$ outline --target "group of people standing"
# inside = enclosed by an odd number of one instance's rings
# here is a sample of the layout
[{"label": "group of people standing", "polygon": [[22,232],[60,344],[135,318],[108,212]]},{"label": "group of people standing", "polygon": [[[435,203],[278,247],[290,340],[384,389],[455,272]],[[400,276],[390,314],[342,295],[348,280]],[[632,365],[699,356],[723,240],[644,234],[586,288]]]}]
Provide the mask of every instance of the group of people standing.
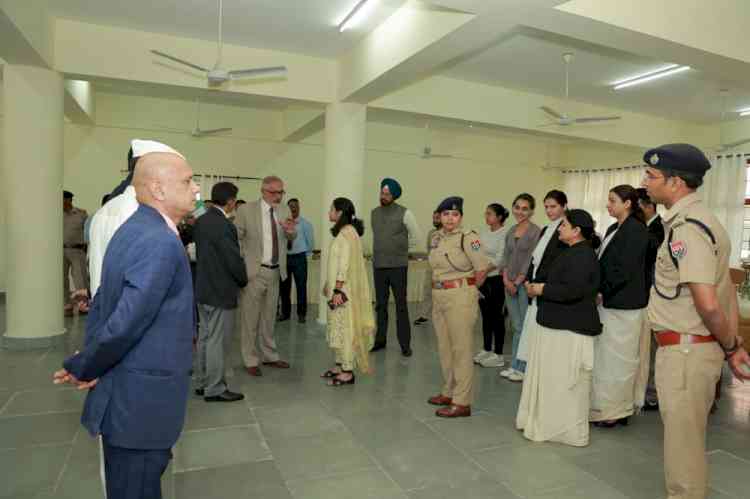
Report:
[{"label": "group of people standing", "polygon": [[[590,422],[608,428],[623,424],[644,404],[652,333],[657,344],[655,384],[665,429],[665,471],[670,498],[705,498],[707,476],[705,457],[706,420],[724,359],[738,378],[750,379],[750,360],[737,334],[737,298],[728,277],[729,236],[694,193],[711,164],[699,150],[684,144],[669,144],[646,153],[645,192],[624,184],[609,191],[608,211],[616,220],[601,237],[589,212],[569,208],[565,193],[555,190],[545,195],[544,206],[550,222],[542,229],[531,221],[537,203],[532,195],[518,194],[511,207],[515,225],[504,228],[510,213],[501,204],[489,204],[484,215],[488,227],[480,234],[463,228],[463,198],[450,196],[438,205],[428,243],[432,316],[444,380],[440,393],[427,399],[441,418],[471,416],[475,362],[485,367],[504,367],[504,308],[508,310],[513,336],[510,366],[499,375],[523,385],[515,426],[529,439],[587,446]],[[83,349],[64,361],[64,368],[54,374],[55,381],[89,389],[81,422],[93,435],[101,435],[108,498],[160,497],[160,480],[183,425],[190,382],[196,301],[201,322],[195,361],[196,393],[208,401],[230,402],[243,398],[226,387],[222,352],[238,307],[242,333],[242,357],[250,376],[261,376],[260,366],[289,368],[278,354],[273,334],[280,283],[287,279],[287,256],[299,234],[299,225],[280,202],[285,194],[283,180],[272,175],[263,180],[260,200],[237,207],[237,187],[227,182],[213,186],[213,207],[195,222],[197,274],[195,295],[188,261],[176,226],[193,210],[198,190],[185,157],[167,146],[149,141],[133,141],[129,158],[130,173],[119,192],[94,216],[90,233],[96,257],[91,260],[93,297]],[[396,299],[398,337],[403,357],[412,355],[406,296],[408,253],[420,237],[412,212],[397,203],[402,187],[393,179],[382,180],[379,206],[371,213],[376,304],[373,310],[361,237],[365,228],[349,198],[335,198],[329,210],[332,236],[322,294],[328,305],[326,338],[334,354],[334,365],[320,375],[333,387],[355,384],[355,372],[371,373],[370,354],[386,346],[390,291]],[[474,356],[473,333],[481,310],[484,348]],[[653,203],[665,204],[664,229],[659,232]],[[430,320],[420,315],[417,325]]]}]

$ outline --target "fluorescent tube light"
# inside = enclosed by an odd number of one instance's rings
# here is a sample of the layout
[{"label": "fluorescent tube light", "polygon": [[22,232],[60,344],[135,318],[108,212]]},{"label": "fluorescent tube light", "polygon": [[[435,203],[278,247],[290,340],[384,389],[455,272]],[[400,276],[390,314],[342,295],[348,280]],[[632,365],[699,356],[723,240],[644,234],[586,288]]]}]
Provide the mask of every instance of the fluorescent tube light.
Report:
[{"label": "fluorescent tube light", "polygon": [[742,117],[746,116],[750,116],[750,109],[740,112],[740,116]]},{"label": "fluorescent tube light", "polygon": [[674,75],[691,69],[689,66],[685,66],[671,65],[666,68],[639,76],[613,83],[614,87],[614,90],[617,90],[644,83],[650,81]]},{"label": "fluorescent tube light", "polygon": [[339,23],[338,28],[340,32],[344,31],[351,28],[362,20],[370,9],[365,9],[365,7],[368,3],[372,4],[375,0],[360,0],[344,19]]}]

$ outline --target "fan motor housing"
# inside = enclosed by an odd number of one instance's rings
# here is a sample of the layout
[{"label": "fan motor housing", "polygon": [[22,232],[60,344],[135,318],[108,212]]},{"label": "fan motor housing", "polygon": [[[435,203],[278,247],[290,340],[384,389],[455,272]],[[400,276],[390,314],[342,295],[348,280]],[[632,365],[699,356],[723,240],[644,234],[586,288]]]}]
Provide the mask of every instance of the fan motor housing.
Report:
[{"label": "fan motor housing", "polygon": [[207,75],[208,77],[208,81],[212,84],[218,84],[226,82],[230,79],[229,72],[225,70],[219,69],[214,69],[209,71]]}]

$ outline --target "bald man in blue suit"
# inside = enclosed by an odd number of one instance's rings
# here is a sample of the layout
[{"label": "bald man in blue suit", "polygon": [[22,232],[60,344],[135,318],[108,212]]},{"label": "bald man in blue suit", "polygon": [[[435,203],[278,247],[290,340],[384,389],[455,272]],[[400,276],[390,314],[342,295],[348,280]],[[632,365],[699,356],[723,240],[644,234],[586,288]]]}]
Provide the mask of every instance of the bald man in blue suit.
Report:
[{"label": "bald man in blue suit", "polygon": [[193,209],[198,188],[192,180],[192,170],[180,154],[154,152],[142,156],[137,163],[133,181],[140,205],[135,214],[120,227],[108,245],[104,259],[101,285],[95,297],[86,325],[85,347],[64,362],[64,369],[54,374],[56,384],[68,382],[89,390],[81,422],[92,435],[102,435],[107,499],[161,499],[160,479],[171,458],[171,449],[178,439],[184,424],[192,360],[192,340],[195,327],[192,280],[188,260],[176,229],[177,223]]}]

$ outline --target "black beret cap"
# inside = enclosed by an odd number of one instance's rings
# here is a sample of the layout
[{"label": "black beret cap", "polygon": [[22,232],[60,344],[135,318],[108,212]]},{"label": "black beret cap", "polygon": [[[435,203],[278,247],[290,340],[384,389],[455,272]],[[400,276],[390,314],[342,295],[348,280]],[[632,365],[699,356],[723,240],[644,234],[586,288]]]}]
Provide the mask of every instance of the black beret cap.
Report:
[{"label": "black beret cap", "polygon": [[463,198],[457,196],[449,197],[442,201],[438,207],[437,211],[442,213],[443,211],[454,210],[458,211],[463,215]]},{"label": "black beret cap", "polygon": [[65,190],[63,192],[63,199],[72,199],[74,196],[72,192]]},{"label": "black beret cap", "polygon": [[667,144],[648,150],[644,155],[644,162],[651,167],[662,170],[675,170],[680,172],[697,174],[703,176],[708,169],[712,168],[710,162],[701,150],[689,144],[676,144]]}]

